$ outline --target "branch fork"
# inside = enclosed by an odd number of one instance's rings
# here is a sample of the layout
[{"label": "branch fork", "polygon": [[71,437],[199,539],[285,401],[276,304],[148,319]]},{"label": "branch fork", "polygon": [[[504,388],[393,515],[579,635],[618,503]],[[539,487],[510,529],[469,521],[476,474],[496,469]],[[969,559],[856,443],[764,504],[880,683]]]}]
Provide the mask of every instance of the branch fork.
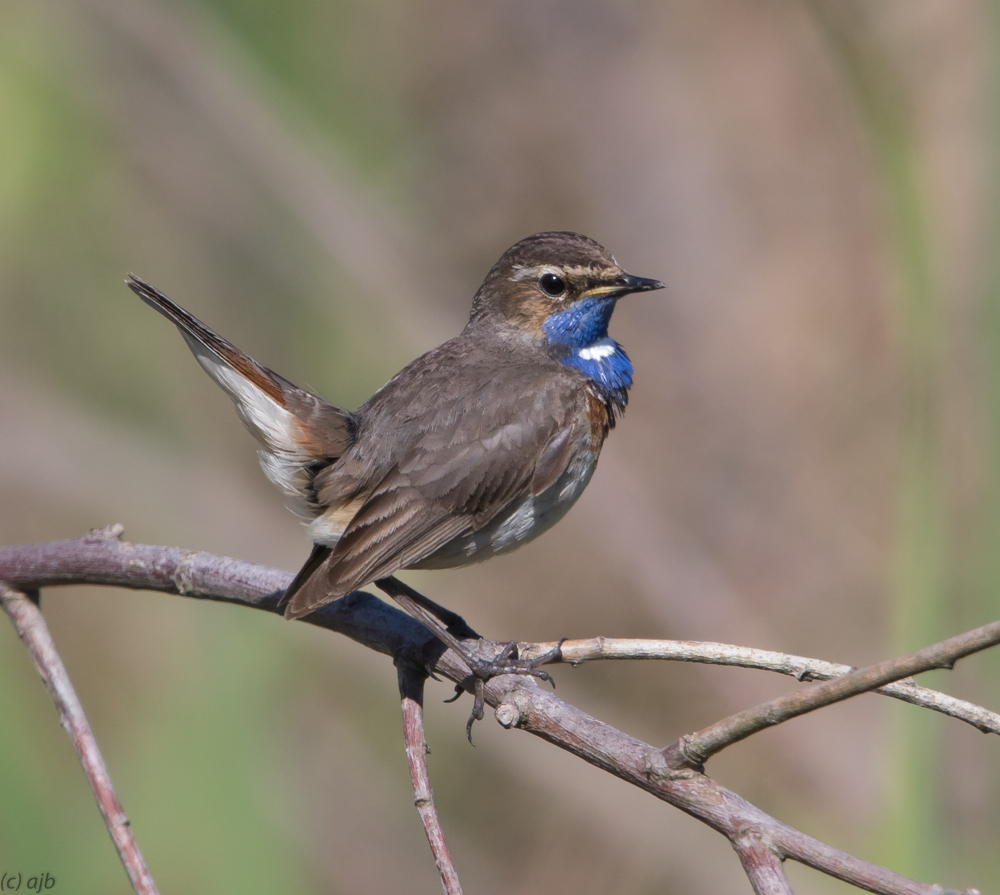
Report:
[{"label": "branch fork", "polygon": [[[954,716],[988,733],[1000,733],[1000,716],[984,708],[920,687],[907,679],[929,668],[950,668],[959,658],[1000,643],[999,621],[899,658],[854,670],[816,660],[721,644],[600,638],[561,642],[560,660],[573,664],[602,658],[654,658],[763,668],[804,678],[825,677],[830,679],[728,717],[663,749],[644,743],[590,716],[520,675],[504,674],[486,681],[481,691],[502,727],[523,729],[672,804],[726,836],[736,852],[756,895],[790,895],[782,862],[791,860],[880,895],[961,895],[955,890],[917,882],[848,854],[786,826],[703,774],[711,756],[760,730],[833,703],[872,690]],[[0,548],[0,600],[39,669],[77,751],[135,892],[150,895],[157,893],[94,740],[36,603],[28,597],[43,587],[66,584],[98,584],[159,591],[199,599],[222,600],[278,613],[278,601],[292,574],[210,554],[124,543],[120,526],[109,526],[76,540]],[[427,768],[422,703],[427,672],[469,687],[469,666],[411,617],[364,592],[354,592],[302,620],[342,634],[393,658],[397,666],[405,749],[417,807],[446,895],[460,895],[462,889],[437,816]],[[542,655],[553,644],[519,644],[521,656]],[[483,642],[482,648],[502,652],[506,645]]]}]

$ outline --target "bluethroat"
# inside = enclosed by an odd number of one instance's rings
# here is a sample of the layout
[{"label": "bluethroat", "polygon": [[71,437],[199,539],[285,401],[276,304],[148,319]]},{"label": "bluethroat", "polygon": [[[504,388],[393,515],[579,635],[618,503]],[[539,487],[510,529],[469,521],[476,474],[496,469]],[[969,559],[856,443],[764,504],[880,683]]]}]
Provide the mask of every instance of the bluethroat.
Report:
[{"label": "bluethroat", "polygon": [[[239,417],[263,448],[258,453],[265,475],[284,492],[293,510],[307,522],[314,550],[282,598],[286,619],[298,618],[371,582],[400,600],[449,645],[455,647],[435,605],[423,599],[392,576],[399,570],[461,567],[515,549],[557,523],[589,483],[606,436],[627,403],[634,370],[625,350],[608,335],[609,322],[619,297],[663,288],[661,281],[628,275],[607,250],[590,238],[571,232],[544,232],[521,240],[500,256],[475,295],[468,323],[461,334],[411,362],[354,412],[335,407],[256,362],[148,284],[131,274],[126,283],[141,299],[175,323],[200,364],[233,400]],[[486,674],[525,669],[502,663],[486,668]],[[476,673],[482,672],[466,652],[460,649]]]}]

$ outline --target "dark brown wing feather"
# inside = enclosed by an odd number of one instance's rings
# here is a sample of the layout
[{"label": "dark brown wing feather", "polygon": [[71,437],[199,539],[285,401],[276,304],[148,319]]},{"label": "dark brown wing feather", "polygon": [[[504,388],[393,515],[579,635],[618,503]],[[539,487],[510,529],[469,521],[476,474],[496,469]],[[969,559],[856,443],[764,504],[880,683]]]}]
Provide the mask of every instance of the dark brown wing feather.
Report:
[{"label": "dark brown wing feather", "polygon": [[458,517],[447,518],[439,513],[425,513],[421,519],[416,505],[411,504],[396,516],[377,520],[370,525],[361,524],[338,542],[338,548],[347,541],[345,554],[333,553],[303,581],[296,591],[289,589],[290,597],[284,614],[290,619],[307,615],[320,606],[337,599],[370,582],[389,575],[432,553],[467,528],[468,520]]},{"label": "dark brown wing feather", "polygon": [[569,426],[555,433],[545,445],[535,465],[530,485],[532,494],[537,495],[541,494],[554,484],[566,469],[573,451],[574,443],[575,427]]},{"label": "dark brown wing feather", "polygon": [[299,571],[279,601],[278,607],[282,608],[286,606],[312,577],[317,570],[326,562],[332,552],[332,548],[319,544],[314,544],[312,552],[306,562]]},{"label": "dark brown wing feather", "polygon": [[339,482],[378,481],[342,534],[331,555],[287,605],[286,615],[296,618],[369,582],[420,562],[453,539],[481,529],[516,500],[549,487],[565,469],[572,453],[574,424],[586,400],[579,382],[556,365],[512,364],[509,356],[449,357],[453,343],[447,343],[403,371],[358,412],[362,421],[355,444],[324,476],[321,492],[344,493]]}]

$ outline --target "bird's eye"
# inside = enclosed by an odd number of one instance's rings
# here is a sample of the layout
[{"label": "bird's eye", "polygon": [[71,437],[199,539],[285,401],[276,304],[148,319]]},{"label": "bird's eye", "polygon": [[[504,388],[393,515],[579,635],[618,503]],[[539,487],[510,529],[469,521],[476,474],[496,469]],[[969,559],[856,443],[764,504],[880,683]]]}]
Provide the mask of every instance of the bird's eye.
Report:
[{"label": "bird's eye", "polygon": [[541,287],[546,294],[552,297],[556,297],[562,295],[566,289],[566,283],[562,278],[552,273],[546,273],[540,279],[540,283]]}]

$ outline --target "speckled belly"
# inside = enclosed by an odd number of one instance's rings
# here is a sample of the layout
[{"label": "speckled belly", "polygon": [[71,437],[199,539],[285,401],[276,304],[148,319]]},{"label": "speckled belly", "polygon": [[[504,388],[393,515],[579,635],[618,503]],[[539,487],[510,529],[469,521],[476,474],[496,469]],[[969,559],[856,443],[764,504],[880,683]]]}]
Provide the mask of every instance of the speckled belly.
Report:
[{"label": "speckled belly", "polygon": [[437,569],[458,567],[482,561],[499,554],[511,551],[533,539],[559,521],[580,495],[590,480],[596,465],[597,455],[589,451],[580,451],[571,461],[565,472],[554,484],[539,495],[530,495],[514,503],[481,530],[455,538],[421,561],[409,567],[417,569]]}]

